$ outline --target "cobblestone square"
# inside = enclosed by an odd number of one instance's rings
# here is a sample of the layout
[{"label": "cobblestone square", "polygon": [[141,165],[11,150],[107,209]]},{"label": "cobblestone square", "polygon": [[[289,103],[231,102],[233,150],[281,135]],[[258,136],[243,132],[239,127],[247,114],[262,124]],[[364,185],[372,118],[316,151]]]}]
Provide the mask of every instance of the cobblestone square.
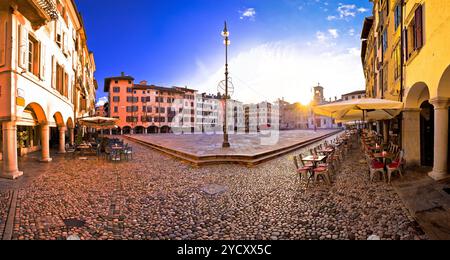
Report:
[{"label": "cobblestone square", "polygon": [[[152,150],[132,143],[135,153],[134,160],[129,162],[110,163],[92,156],[86,161],[70,155],[54,157],[53,165],[36,163],[34,157],[25,158],[21,164],[27,176],[15,182],[0,179],[0,219],[5,222],[10,191],[18,192],[17,197],[12,239],[66,239],[73,234],[83,239],[167,239],[242,239],[246,240],[261,239],[267,240],[284,239],[366,239],[373,234],[385,239],[428,239],[409,215],[392,187],[382,182],[370,183],[364,165],[353,163],[362,158],[357,148],[349,154],[332,187],[321,185],[307,187],[298,180],[291,157],[306,150],[296,152],[252,168],[235,165],[221,165],[196,168]],[[220,192],[204,192],[205,187],[212,191],[212,187],[220,187]]]}]

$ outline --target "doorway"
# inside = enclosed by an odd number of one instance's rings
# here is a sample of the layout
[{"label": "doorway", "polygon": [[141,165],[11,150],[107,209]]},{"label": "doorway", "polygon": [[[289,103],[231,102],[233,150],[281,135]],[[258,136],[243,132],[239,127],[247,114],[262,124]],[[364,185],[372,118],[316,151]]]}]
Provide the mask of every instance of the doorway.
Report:
[{"label": "doorway", "polygon": [[428,166],[432,167],[434,163],[434,107],[427,100],[421,106],[420,120],[421,142],[421,166]]}]

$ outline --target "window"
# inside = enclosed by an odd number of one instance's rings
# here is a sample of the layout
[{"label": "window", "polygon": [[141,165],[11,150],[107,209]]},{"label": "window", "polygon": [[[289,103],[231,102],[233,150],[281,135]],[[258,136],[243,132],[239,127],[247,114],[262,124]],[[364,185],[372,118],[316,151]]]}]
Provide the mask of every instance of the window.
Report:
[{"label": "window", "polygon": [[55,21],[55,41],[59,48],[61,48],[63,43],[63,37],[61,25],[59,21]]},{"label": "window", "polygon": [[138,103],[139,100],[138,97],[127,96],[127,102],[130,103]]},{"label": "window", "polygon": [[139,110],[138,106],[127,106],[126,111],[126,112],[131,113],[138,112],[138,108]]},{"label": "window", "polygon": [[382,34],[382,48],[383,58],[384,56],[384,55],[386,52],[388,46],[387,31],[386,29],[385,29]]},{"label": "window", "polygon": [[29,34],[28,39],[28,62],[27,67],[28,71],[37,76],[39,76],[39,44],[37,40]]},{"label": "window", "polygon": [[152,117],[146,116],[142,116],[141,119],[142,122],[152,122]]},{"label": "window", "polygon": [[118,80],[115,80],[115,84],[118,84]]},{"label": "window", "polygon": [[132,88],[127,88],[127,93],[132,93],[133,92]]},{"label": "window", "polygon": [[114,113],[118,113],[118,107],[116,105],[114,108]]},{"label": "window", "polygon": [[114,87],[113,90],[114,93],[120,93],[120,87]]},{"label": "window", "polygon": [[127,122],[129,123],[133,123],[138,122],[138,117],[127,116],[126,119]]},{"label": "window", "polygon": [[113,98],[113,102],[117,103],[120,102],[120,97],[118,96],[114,96]]},{"label": "window", "polygon": [[383,74],[383,83],[382,81],[383,87],[383,91],[386,92],[388,91],[388,64],[386,64],[385,67],[382,72]]},{"label": "window", "polygon": [[393,65],[395,66],[394,71],[394,79],[396,80],[400,78],[401,74],[401,48],[400,44],[398,44],[395,49],[393,55],[394,55],[393,59],[395,64]]},{"label": "window", "polygon": [[56,89],[61,95],[66,96],[66,83],[67,85],[66,78],[65,80],[66,75],[62,66],[58,64],[56,64]]},{"label": "window", "polygon": [[424,44],[423,23],[423,8],[421,5],[415,10],[414,17],[409,24],[405,32],[405,36],[406,38],[405,43],[405,47],[406,59],[410,58],[414,52],[422,48]]},{"label": "window", "polygon": [[395,8],[394,13],[395,30],[396,30],[400,27],[401,23],[402,15],[402,7],[400,3],[398,3]]}]

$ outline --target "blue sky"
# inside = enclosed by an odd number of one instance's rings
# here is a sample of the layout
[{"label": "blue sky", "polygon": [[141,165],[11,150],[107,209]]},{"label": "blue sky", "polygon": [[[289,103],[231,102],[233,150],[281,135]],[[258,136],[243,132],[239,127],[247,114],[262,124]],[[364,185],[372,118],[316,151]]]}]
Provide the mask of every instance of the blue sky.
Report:
[{"label": "blue sky", "polygon": [[217,93],[217,84],[223,78],[224,46],[220,33],[223,27],[224,19],[228,21],[231,34],[230,59],[230,71],[235,89],[234,98],[247,102],[270,101],[283,97],[290,102],[307,102],[311,95],[311,87],[320,82],[326,89],[326,95],[332,97],[351,91],[365,88],[359,54],[360,48],[360,33],[364,17],[370,15],[371,5],[369,1],[299,0],[108,0],[75,0],[84,19],[87,31],[89,48],[94,51],[97,67],[96,77],[100,86],[99,98],[106,95],[102,92],[104,77],[119,75],[123,71],[135,77],[137,81],[146,80],[150,83],[165,86],[187,86],[198,89],[202,92]]}]

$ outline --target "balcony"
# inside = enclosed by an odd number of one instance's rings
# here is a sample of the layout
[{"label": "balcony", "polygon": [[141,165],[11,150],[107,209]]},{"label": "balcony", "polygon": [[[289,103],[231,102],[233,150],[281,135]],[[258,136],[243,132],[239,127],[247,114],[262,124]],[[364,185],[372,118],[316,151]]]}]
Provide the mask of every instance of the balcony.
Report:
[{"label": "balcony", "polygon": [[31,22],[34,29],[37,29],[49,22],[58,18],[58,12],[55,3],[51,0],[15,0],[17,10],[23,15]]}]

